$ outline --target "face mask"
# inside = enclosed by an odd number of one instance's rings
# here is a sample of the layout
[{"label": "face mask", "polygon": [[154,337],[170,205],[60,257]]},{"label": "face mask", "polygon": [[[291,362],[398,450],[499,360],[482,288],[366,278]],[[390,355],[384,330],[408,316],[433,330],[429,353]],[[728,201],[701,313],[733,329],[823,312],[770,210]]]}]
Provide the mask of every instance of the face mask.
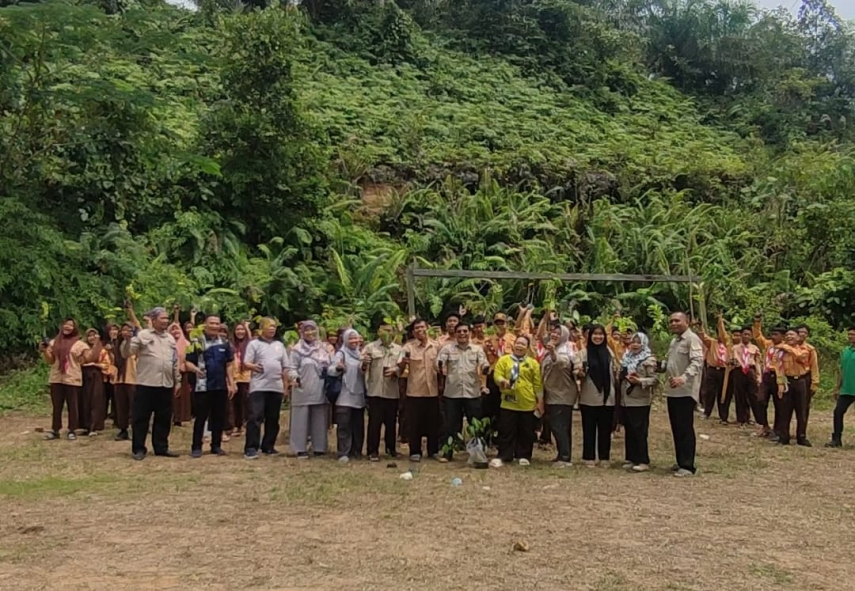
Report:
[{"label": "face mask", "polygon": [[385,345],[389,345],[392,341],[392,335],[389,333],[384,333],[386,332],[379,334],[380,338],[380,341]]}]

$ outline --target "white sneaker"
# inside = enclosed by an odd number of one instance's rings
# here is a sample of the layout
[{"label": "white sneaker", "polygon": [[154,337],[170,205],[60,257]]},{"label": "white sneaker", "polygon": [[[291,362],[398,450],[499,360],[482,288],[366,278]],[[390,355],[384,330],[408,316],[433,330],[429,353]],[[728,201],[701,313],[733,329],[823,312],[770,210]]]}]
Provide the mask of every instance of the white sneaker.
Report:
[{"label": "white sneaker", "polygon": [[644,464],[640,464],[632,467],[632,471],[638,473],[640,473],[645,472],[649,470],[649,465]]},{"label": "white sneaker", "polygon": [[555,468],[559,468],[559,469],[572,467],[572,462],[558,461],[557,461],[553,463],[553,467]]},{"label": "white sneaker", "polygon": [[634,468],[633,467],[633,463],[631,462],[626,462],[622,464],[622,469],[626,469],[626,470]]},{"label": "white sneaker", "polygon": [[682,478],[694,476],[692,472],[686,469],[681,468],[675,472],[674,475],[675,477]]},{"label": "white sneaker", "polygon": [[489,463],[489,467],[494,468],[500,468],[504,465],[503,464],[502,460],[498,458],[493,458]]},{"label": "white sneaker", "polygon": [[518,465],[521,466],[530,466],[530,461],[524,458],[520,459],[519,458]]},{"label": "white sneaker", "polygon": [[350,460],[348,456],[343,456],[339,458],[338,457],[338,462],[344,464],[350,463],[349,462]]}]

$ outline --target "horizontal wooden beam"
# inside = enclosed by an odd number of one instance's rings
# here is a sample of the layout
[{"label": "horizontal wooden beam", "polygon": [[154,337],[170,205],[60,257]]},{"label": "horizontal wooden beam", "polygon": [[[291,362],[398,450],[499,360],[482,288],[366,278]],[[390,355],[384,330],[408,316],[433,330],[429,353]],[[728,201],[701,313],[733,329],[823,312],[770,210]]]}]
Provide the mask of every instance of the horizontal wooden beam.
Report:
[{"label": "horizontal wooden beam", "polygon": [[690,283],[699,281],[699,277],[692,275],[633,274],[605,274],[571,273],[556,274],[501,271],[488,271],[468,270],[411,268],[412,277],[457,278],[507,280],[558,280],[571,282],[580,281],[607,282],[644,282],[648,283],[659,282]]}]

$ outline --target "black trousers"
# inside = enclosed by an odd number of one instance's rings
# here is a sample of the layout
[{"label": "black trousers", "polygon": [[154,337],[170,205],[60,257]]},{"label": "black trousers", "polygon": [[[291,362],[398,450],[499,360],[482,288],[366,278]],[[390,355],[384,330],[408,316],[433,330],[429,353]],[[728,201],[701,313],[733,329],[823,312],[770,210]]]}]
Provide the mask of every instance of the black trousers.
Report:
[{"label": "black trousers", "polygon": [[[261,450],[267,452],[274,450],[276,440],[280,430],[280,413],[284,394],[280,391],[256,391],[247,394],[247,414],[246,429],[245,452]],[[263,422],[264,428],[263,440],[261,438],[261,428]]]},{"label": "black trousers", "polygon": [[422,455],[422,437],[427,438],[427,452],[431,457],[439,452],[439,442],[440,414],[439,401],[437,397],[407,397],[407,424],[410,431],[408,435],[410,455]]},{"label": "black trousers", "polygon": [[355,408],[340,406],[336,406],[335,410],[336,420],[337,444],[337,454],[339,458],[345,456],[352,458],[359,458],[362,454],[365,438],[365,412],[364,408]]},{"label": "black trousers", "polygon": [[537,419],[532,411],[518,411],[501,408],[499,413],[498,432],[498,457],[504,462],[512,462],[514,458],[531,460],[536,436]]},{"label": "black trousers", "polygon": [[[460,436],[463,428],[464,414],[467,420],[470,424],[473,419],[482,419],[482,401],[480,397],[478,398],[443,398],[444,418],[443,443],[447,442],[450,436],[456,442],[462,445],[462,440]],[[453,454],[449,452],[446,457],[451,458]]]},{"label": "black trousers", "polygon": [[580,405],[583,436],[583,453],[582,457],[584,461],[593,461],[597,459],[604,461],[610,461],[611,435],[613,427],[614,411],[614,406],[598,406]]},{"label": "black trousers", "polygon": [[758,388],[756,370],[751,367],[746,375],[740,367],[735,367],[730,374],[730,381],[732,384],[733,394],[736,410],[736,422],[742,425],[746,424],[750,421],[751,413],[751,409],[755,406],[758,393]]},{"label": "black trousers", "polygon": [[385,452],[393,457],[397,454],[396,447],[397,442],[396,433],[396,428],[399,400],[379,397],[367,397],[368,408],[367,451],[369,456],[380,456],[379,451],[381,436],[381,428],[384,432]]},{"label": "black trousers", "polygon": [[202,450],[205,421],[207,421],[211,434],[211,449],[217,449],[221,447],[227,412],[228,395],[226,390],[214,390],[205,392],[193,392],[193,399],[196,412],[193,427],[192,450]]},{"label": "black trousers", "polygon": [[494,380],[494,376],[491,372],[487,377],[488,394],[484,398],[482,404],[482,412],[484,418],[489,418],[495,432],[498,423],[501,406],[501,393],[500,389]]},{"label": "black trousers", "polygon": [[729,381],[728,387],[723,402],[721,396],[725,377],[726,369],[722,368],[717,368],[707,365],[704,371],[704,379],[702,384],[704,413],[707,417],[711,416],[713,409],[717,407],[720,420],[727,421],[729,417],[729,412],[733,391],[732,381]]},{"label": "black trousers", "polygon": [[788,443],[790,439],[790,426],[794,412],[796,416],[796,436],[799,441],[806,439],[808,396],[808,381],[805,376],[797,378],[788,377],[788,388],[783,397],[781,404],[782,417],[780,421],[776,421],[779,439],[783,443]]},{"label": "black trousers", "polygon": [[855,401],[855,396],[849,395],[840,395],[835,406],[833,417],[833,432],[832,439],[838,441],[842,440],[843,426],[843,418],[849,408]]},{"label": "black trousers", "polygon": [[625,460],[635,465],[650,464],[648,442],[650,415],[650,406],[622,407],[625,430]]},{"label": "black trousers", "polygon": [[[755,422],[759,425],[763,426],[765,430],[769,431],[768,408],[770,400],[777,400],[777,385],[775,373],[766,370],[761,377],[761,382],[757,391],[757,395],[752,406],[755,418]],[[777,410],[777,402],[775,402],[775,407]]]},{"label": "black trousers", "polygon": [[573,405],[548,405],[546,409],[546,415],[556,444],[557,454],[556,460],[566,462],[570,462],[572,457],[572,421]]},{"label": "black trousers", "polygon": [[132,453],[148,452],[145,445],[153,414],[152,437],[152,444],[155,454],[162,454],[168,451],[168,438],[171,426],[173,387],[154,387],[137,385],[133,399],[132,422]]},{"label": "black trousers", "polygon": [[676,461],[679,468],[695,472],[696,438],[694,428],[694,414],[695,402],[692,397],[667,397],[669,419],[675,447]]}]

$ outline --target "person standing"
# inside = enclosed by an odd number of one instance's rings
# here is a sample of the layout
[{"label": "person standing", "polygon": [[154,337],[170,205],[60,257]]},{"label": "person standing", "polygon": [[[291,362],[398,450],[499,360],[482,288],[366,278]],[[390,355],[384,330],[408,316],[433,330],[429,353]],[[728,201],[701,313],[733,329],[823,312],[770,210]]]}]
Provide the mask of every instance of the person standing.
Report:
[{"label": "person standing", "polygon": [[[259,338],[248,343],[242,362],[246,370],[250,372],[250,382],[248,387],[246,433],[244,455],[245,459],[257,459],[259,448],[264,455],[273,456],[279,453],[274,446],[280,429],[280,415],[285,389],[289,359],[285,345],[276,338],[277,323],[274,319],[267,317],[260,321],[261,334]],[[262,421],[264,426],[264,435],[261,439]]]},{"label": "person standing", "polygon": [[501,391],[501,402],[498,444],[499,457],[490,462],[491,467],[499,467],[516,459],[521,467],[530,465],[536,434],[537,417],[536,411],[542,415],[544,411],[543,390],[541,369],[536,360],[529,356],[531,343],[526,336],[516,337],[511,353],[503,356],[496,364],[494,371],[495,380]]},{"label": "person standing", "polygon": [[237,391],[230,401],[227,417],[227,434],[237,436],[242,435],[248,412],[248,391],[251,378],[251,371],[246,367],[245,362],[247,350],[252,338],[248,321],[235,324],[231,344],[235,357],[235,379]]},{"label": "person standing", "polygon": [[141,331],[122,345],[121,354],[127,359],[133,356],[137,357],[137,367],[136,384],[132,417],[132,448],[133,458],[138,461],[146,458],[147,450],[145,445],[153,414],[152,437],[152,445],[156,456],[175,458],[179,455],[169,450],[168,443],[173,397],[178,395],[181,382],[175,339],[166,331],[170,318],[164,308],[158,307],[147,313],[152,327]]},{"label": "person standing", "polygon": [[365,354],[368,361],[366,374],[368,414],[367,447],[370,462],[379,462],[379,454],[381,434],[383,428],[386,454],[393,458],[397,457],[397,444],[396,427],[400,394],[398,382],[397,362],[402,347],[394,342],[395,332],[391,324],[383,323],[378,328],[378,340],[366,345]]},{"label": "person standing", "polygon": [[65,405],[68,415],[68,426],[67,439],[75,441],[79,420],[79,401],[83,378],[82,365],[98,360],[100,354],[101,344],[99,339],[92,348],[79,339],[79,331],[76,321],[68,317],[62,324],[56,337],[49,342],[40,344],[40,351],[44,360],[51,366],[49,378],[51,403],[53,412],[51,430],[45,437],[46,441],[58,439],[62,425],[62,412]]},{"label": "person standing", "polygon": [[444,346],[448,344],[454,344],[456,341],[456,328],[461,321],[461,316],[456,312],[450,312],[446,317],[444,322],[443,333],[437,340],[440,352]]},{"label": "person standing", "polygon": [[[182,374],[182,386],[177,397],[173,399],[173,425],[179,427],[186,422],[190,422],[195,414],[195,401],[194,390],[196,382],[195,373],[186,367],[186,354],[191,342],[186,339],[180,325],[174,321],[167,329],[168,333],[175,339],[179,370]],[[191,337],[192,341],[196,339]]]},{"label": "person standing", "polygon": [[485,352],[491,367],[487,380],[488,394],[483,402],[483,415],[491,420],[493,427],[497,427],[502,398],[500,390],[494,378],[494,370],[497,363],[500,358],[512,352],[514,346],[515,338],[507,329],[507,323],[508,319],[506,314],[499,312],[494,315],[493,322],[494,334],[488,336],[485,345]]},{"label": "person standing", "polygon": [[620,386],[622,391],[621,402],[623,408],[625,424],[625,467],[639,473],[648,471],[650,462],[648,443],[650,412],[654,390],[658,382],[656,360],[649,347],[649,340],[646,334],[638,332],[632,335],[621,360]]},{"label": "person standing", "polygon": [[719,314],[717,320],[717,333],[715,339],[707,335],[702,326],[698,334],[705,349],[705,363],[702,386],[702,398],[704,409],[704,419],[710,419],[713,409],[717,406],[721,424],[728,424],[731,392],[729,390],[723,394],[730,360],[728,336],[725,330],[723,316]]},{"label": "person standing", "polygon": [[796,414],[796,437],[798,445],[811,448],[811,444],[806,435],[807,423],[807,412],[809,391],[810,351],[799,343],[799,335],[795,329],[789,329],[785,335],[785,343],[777,346],[783,353],[781,359],[781,368],[783,375],[778,374],[778,395],[781,400],[781,421],[776,420],[776,428],[778,432],[778,445],[788,445],[790,441],[790,426],[793,414]]},{"label": "person standing", "polygon": [[850,406],[855,402],[855,325],[848,328],[847,334],[849,345],[841,353],[839,363],[839,372],[837,386],[833,396],[836,402],[833,417],[833,430],[831,441],[825,445],[830,448],[842,448],[843,419]]},{"label": "person standing", "polygon": [[136,354],[126,358],[121,354],[122,346],[130,341],[134,335],[135,329],[130,323],[126,323],[121,327],[115,350],[115,358],[116,368],[114,388],[114,401],[116,413],[116,427],[120,430],[114,439],[118,441],[126,441],[130,439],[128,431],[130,425],[131,411],[133,405],[136,377]]},{"label": "person standing", "polygon": [[580,365],[577,369],[577,375],[582,381],[580,397],[580,408],[582,420],[583,440],[583,462],[588,468],[597,466],[597,460],[604,465],[608,465],[610,459],[611,439],[616,399],[615,357],[608,345],[606,328],[599,324],[593,324],[585,348],[580,355]]},{"label": "person standing", "polygon": [[[470,343],[470,325],[459,322],[455,327],[456,343],[446,345],[440,352],[437,361],[440,379],[445,422],[444,426],[445,440],[461,446],[463,442],[459,435],[462,431],[464,415],[470,424],[474,419],[482,420],[482,395],[486,394],[487,390],[483,377],[489,372],[489,365],[483,347]],[[451,447],[440,461],[450,461],[454,455]]]},{"label": "person standing", "polygon": [[810,328],[805,324],[801,324],[796,327],[797,334],[799,335],[799,344],[807,349],[809,353],[809,359],[808,366],[809,370],[807,378],[808,390],[807,408],[805,417],[806,425],[809,419],[812,400],[818,390],[820,382],[820,375],[817,351],[815,347],[808,342],[810,335]]},{"label": "person standing", "polygon": [[574,369],[578,360],[571,342],[571,331],[565,326],[561,325],[553,328],[545,345],[545,353],[541,365],[546,415],[551,433],[555,440],[557,452],[553,465],[558,468],[568,467],[572,466],[572,415],[574,406],[578,400],[579,392]]},{"label": "person standing", "polygon": [[740,333],[740,341],[732,347],[732,353],[731,357],[733,368],[730,375],[735,401],[737,422],[741,428],[750,424],[750,413],[754,411],[755,421],[760,421],[757,409],[758,394],[763,373],[762,356],[759,348],[751,342],[753,337],[751,327],[744,327]]},{"label": "person standing", "polygon": [[407,410],[406,408],[410,461],[419,462],[422,457],[422,437],[427,439],[427,455],[438,460],[440,419],[439,397],[436,363],[439,352],[439,345],[429,338],[427,332],[427,321],[418,317],[412,324],[414,338],[402,347],[398,362],[399,370],[408,372],[406,390]]},{"label": "person standing", "polygon": [[360,350],[360,335],[355,329],[348,329],[343,334],[341,339],[342,345],[334,356],[329,372],[330,376],[341,376],[342,384],[341,392],[335,406],[337,433],[337,454],[339,462],[346,463],[351,459],[357,459],[361,457],[364,444],[365,432],[364,418],[365,414],[365,379],[364,368],[368,363],[368,358],[363,356]]},{"label": "person standing", "polygon": [[[755,415],[755,419],[760,427],[758,435],[769,439],[774,442],[778,440],[777,431],[777,424],[783,414],[781,399],[778,394],[778,375],[783,375],[781,367],[783,351],[778,348],[782,345],[786,328],[782,327],[775,327],[770,330],[769,340],[764,336],[762,330],[762,315],[758,314],[754,319],[751,335],[764,353],[763,371],[758,394]],[[770,400],[773,401],[775,416],[774,429],[769,425],[768,416],[768,405]]]},{"label": "person standing", "polygon": [[[105,381],[109,380],[112,366],[108,350],[104,347],[100,347],[98,358],[83,365],[83,382],[79,407],[80,415],[79,426],[90,436],[96,436],[105,429],[106,412],[105,395]],[[94,348],[95,344],[101,342],[100,334],[95,328],[89,328],[85,334],[86,341],[90,348]]]},{"label": "person standing", "polygon": [[310,436],[313,450],[315,456],[323,456],[327,453],[328,435],[327,431],[329,406],[324,387],[325,379],[331,358],[325,343],[320,340],[318,326],[314,321],[309,320],[301,322],[300,327],[301,338],[293,348],[290,354],[288,366],[288,375],[291,391],[291,407],[290,446],[299,459],[308,459],[308,442]]},{"label": "person standing", "polygon": [[202,455],[203,437],[205,433],[205,424],[208,423],[211,433],[211,453],[220,456],[228,455],[222,448],[223,436],[229,401],[236,394],[236,386],[234,378],[234,352],[227,338],[222,337],[220,317],[211,315],[206,318],[203,336],[194,340],[187,349],[185,360],[185,367],[196,374],[196,384],[194,390],[194,407],[196,411],[193,427],[193,435],[191,447],[191,457],[199,459]]},{"label": "person standing", "polygon": [[690,330],[687,316],[682,312],[672,313],[669,319],[669,328],[673,335],[669,348],[666,364],[666,378],[665,395],[667,399],[669,419],[673,437],[677,462],[672,469],[676,477],[687,477],[696,473],[695,463],[696,441],[694,426],[694,409],[698,399],[698,385],[704,361],[703,346],[699,337]]}]

